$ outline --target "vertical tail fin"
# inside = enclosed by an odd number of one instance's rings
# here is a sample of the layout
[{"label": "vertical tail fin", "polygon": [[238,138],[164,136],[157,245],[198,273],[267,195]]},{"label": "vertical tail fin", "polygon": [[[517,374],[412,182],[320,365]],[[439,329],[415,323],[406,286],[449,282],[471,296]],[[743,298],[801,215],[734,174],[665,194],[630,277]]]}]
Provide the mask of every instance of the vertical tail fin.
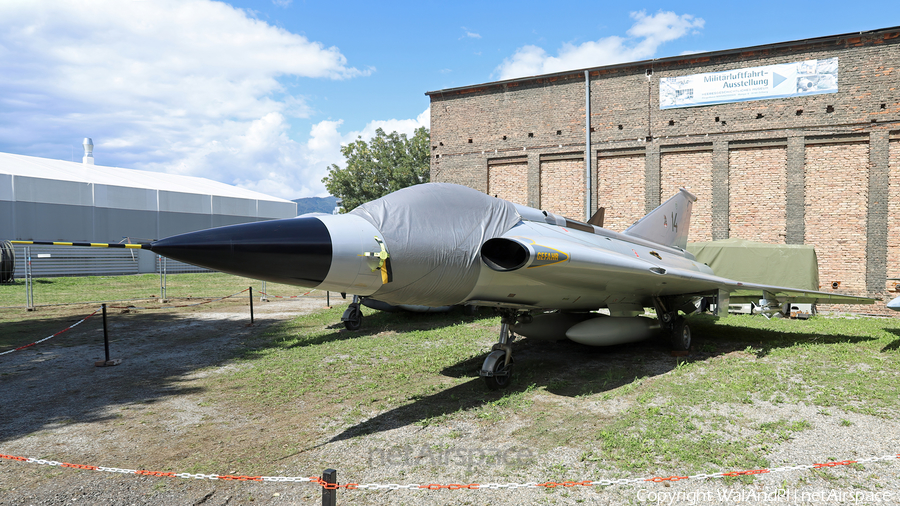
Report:
[{"label": "vertical tail fin", "polygon": [[682,187],[679,192],[628,228],[622,233],[658,243],[662,245],[686,249],[691,216],[692,205],[697,197]]}]

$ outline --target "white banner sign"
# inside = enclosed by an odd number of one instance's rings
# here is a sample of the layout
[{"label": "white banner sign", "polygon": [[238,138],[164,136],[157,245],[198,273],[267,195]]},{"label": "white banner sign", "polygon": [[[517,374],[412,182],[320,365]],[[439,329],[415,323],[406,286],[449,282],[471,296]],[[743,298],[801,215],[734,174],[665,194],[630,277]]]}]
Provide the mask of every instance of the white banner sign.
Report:
[{"label": "white banner sign", "polygon": [[660,109],[666,109],[745,101],[789,97],[816,94],[834,93],[838,92],[838,57],[820,60],[809,60],[786,64],[772,65],[712,73],[708,73],[660,79]]}]

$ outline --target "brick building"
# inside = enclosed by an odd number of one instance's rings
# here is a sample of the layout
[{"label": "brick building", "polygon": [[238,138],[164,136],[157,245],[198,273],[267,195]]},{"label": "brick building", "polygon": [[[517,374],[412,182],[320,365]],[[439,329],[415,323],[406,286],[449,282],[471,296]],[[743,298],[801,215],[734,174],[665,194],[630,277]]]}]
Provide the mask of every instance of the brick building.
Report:
[{"label": "brick building", "polygon": [[[893,298],[891,277],[900,277],[900,27],[859,33],[621,64],[428,92],[431,102],[431,180],[462,184],[505,199],[585,221],[596,207],[606,208],[604,226],[620,232],[684,186],[697,195],[691,226],[691,242],[733,237],[772,243],[811,244],[817,249],[821,287],[830,290],[833,280],[840,283],[836,291]],[[794,94],[758,97],[724,89],[721,99],[695,100],[693,82],[752,88],[766,71],[765,78],[797,88]]]}]

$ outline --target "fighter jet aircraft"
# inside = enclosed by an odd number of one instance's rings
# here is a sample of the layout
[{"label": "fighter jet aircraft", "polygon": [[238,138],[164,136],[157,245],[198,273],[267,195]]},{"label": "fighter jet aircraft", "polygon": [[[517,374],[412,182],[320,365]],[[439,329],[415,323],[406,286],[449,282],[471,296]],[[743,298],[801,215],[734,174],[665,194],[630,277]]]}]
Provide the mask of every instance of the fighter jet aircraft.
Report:
[{"label": "fighter jet aircraft", "polygon": [[[703,299],[714,301],[719,315],[726,315],[731,293],[743,300],[761,301],[764,310],[776,312],[793,303],[837,303],[872,304],[875,299],[748,283],[718,277],[686,251],[692,204],[697,198],[684,189],[621,233],[492,197],[472,189],[454,184],[430,183],[409,187],[358,207],[347,214],[301,217],[220,227],[166,238],[141,247],[170,258],[241,276],[355,295],[343,319],[348,328],[358,328],[361,319],[360,300],[365,297],[385,304],[433,307],[467,305],[496,307],[500,315],[500,336],[479,371],[490,389],[506,388],[510,381],[513,362],[512,344],[516,334],[536,339],[565,337],[587,345],[604,346],[646,339],[656,327],[668,335],[675,349],[688,350],[692,332],[683,315],[696,311]],[[656,319],[637,316],[646,308],[655,308]]]}]

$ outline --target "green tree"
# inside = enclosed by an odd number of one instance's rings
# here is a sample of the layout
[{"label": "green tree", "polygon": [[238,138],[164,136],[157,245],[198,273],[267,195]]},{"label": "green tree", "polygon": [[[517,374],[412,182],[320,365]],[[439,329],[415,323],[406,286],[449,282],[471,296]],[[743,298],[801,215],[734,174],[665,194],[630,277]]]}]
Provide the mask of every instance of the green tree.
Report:
[{"label": "green tree", "polygon": [[407,138],[406,134],[391,133],[387,134],[380,128],[376,130],[376,136],[367,143],[360,137],[354,142],[342,147],[341,151],[346,160],[346,169],[333,164],[329,167],[329,174],[322,180],[330,194],[343,200],[344,213],[364,203],[405,187],[430,181],[430,167],[429,132],[425,127],[416,128],[413,138]]}]

